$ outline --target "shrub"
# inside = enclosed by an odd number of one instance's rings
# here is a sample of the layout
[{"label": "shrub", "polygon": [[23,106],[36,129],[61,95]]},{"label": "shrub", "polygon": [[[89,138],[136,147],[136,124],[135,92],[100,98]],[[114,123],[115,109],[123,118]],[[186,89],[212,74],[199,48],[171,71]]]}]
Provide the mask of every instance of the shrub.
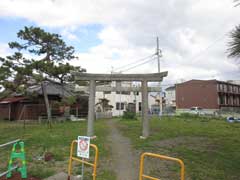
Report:
[{"label": "shrub", "polygon": [[199,118],[199,115],[197,114],[193,114],[189,113],[185,112],[187,113],[182,113],[181,112],[180,117],[187,118]]},{"label": "shrub", "polygon": [[137,120],[136,113],[127,111],[124,111],[124,113],[122,117],[124,119],[133,120]]}]

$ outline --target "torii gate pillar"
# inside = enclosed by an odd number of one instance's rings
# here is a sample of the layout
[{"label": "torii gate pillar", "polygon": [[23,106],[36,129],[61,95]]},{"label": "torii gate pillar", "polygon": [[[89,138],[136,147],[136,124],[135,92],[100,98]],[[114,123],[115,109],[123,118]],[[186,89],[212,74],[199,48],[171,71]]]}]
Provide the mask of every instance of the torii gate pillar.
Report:
[{"label": "torii gate pillar", "polygon": [[88,112],[88,121],[87,132],[87,136],[91,137],[94,136],[94,128],[95,112],[95,102],[96,86],[96,81],[94,80],[90,80],[89,93],[89,102],[88,107],[89,105]]},{"label": "torii gate pillar", "polygon": [[142,82],[142,137],[145,138],[149,136],[149,126],[148,109],[148,90],[147,81],[145,80],[143,81]]}]

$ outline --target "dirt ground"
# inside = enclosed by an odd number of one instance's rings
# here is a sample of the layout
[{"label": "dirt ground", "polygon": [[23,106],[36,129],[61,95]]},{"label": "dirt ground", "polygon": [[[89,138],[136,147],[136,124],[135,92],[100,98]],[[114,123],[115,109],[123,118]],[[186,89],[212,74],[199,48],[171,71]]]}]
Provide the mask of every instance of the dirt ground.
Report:
[{"label": "dirt ground", "polygon": [[117,180],[137,180],[138,178],[138,168],[139,158],[137,154],[132,149],[130,140],[122,135],[117,128],[114,120],[109,120],[107,124],[110,130],[110,133],[108,139],[111,144],[111,149],[113,157],[112,156],[113,162],[113,170],[115,171],[117,178]]},{"label": "dirt ground", "polygon": [[14,175],[10,178],[6,178],[6,176],[0,178],[0,180],[42,180],[40,178],[36,178],[31,176],[32,175],[28,175],[28,178],[24,179],[22,179],[20,173],[17,173],[13,174]]},{"label": "dirt ground", "polygon": [[[112,157],[113,161],[112,162],[112,168],[115,172],[117,177],[117,180],[138,180],[139,172],[139,168],[140,156],[141,152],[139,152],[133,149],[129,138],[123,136],[117,127],[116,122],[117,124],[117,122],[113,120],[109,120],[107,123],[110,130],[110,133],[108,139],[111,145]],[[180,178],[173,173],[171,173],[171,166],[175,164],[171,163],[167,163],[163,161],[159,161],[158,159],[153,159],[149,158],[151,159],[145,160],[145,166],[149,168],[145,168],[144,172],[149,175],[150,174],[155,175],[155,177],[161,176],[163,180],[174,180]],[[165,143],[163,141],[163,147]]]}]

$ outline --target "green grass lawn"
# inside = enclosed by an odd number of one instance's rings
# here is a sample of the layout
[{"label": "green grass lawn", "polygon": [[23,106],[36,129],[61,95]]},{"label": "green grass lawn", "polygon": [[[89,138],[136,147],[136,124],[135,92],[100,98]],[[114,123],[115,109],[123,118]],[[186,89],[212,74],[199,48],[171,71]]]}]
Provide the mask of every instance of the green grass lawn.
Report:
[{"label": "green grass lawn", "polygon": [[[187,179],[198,180],[233,180],[240,179],[240,123],[228,123],[221,119],[193,117],[167,117],[160,119],[154,117],[151,121],[151,134],[149,138],[145,140],[138,139],[141,134],[141,123],[137,120],[117,120],[120,129],[124,136],[129,137],[132,143],[138,157],[143,152],[151,152],[180,158],[184,161],[186,168],[186,175]],[[32,124],[28,124],[23,130],[23,124],[12,122],[0,121],[0,144],[12,140],[19,138],[23,139],[25,143],[28,167],[28,172],[35,176],[43,178],[62,171],[67,172],[70,144],[72,140],[76,139],[78,135],[86,135],[86,122],[69,122],[54,124],[51,130],[46,125]],[[96,140],[92,140],[92,143],[97,145],[100,151],[98,171],[98,180],[113,180],[117,178],[108,163],[111,159],[110,145],[107,140],[108,130],[106,124],[106,120],[98,120],[95,124]],[[146,169],[150,168],[149,174],[170,177],[171,180],[177,177],[179,170],[178,166],[171,164],[165,166],[165,162],[155,161],[151,160],[147,165]],[[11,147],[0,149],[0,172],[6,169]],[[37,159],[45,152],[51,152],[54,156],[54,161],[46,162]],[[81,165],[77,164],[73,168],[75,175],[80,173]],[[91,168],[88,168],[85,177],[90,177]]]},{"label": "green grass lawn", "polygon": [[[77,139],[77,135],[86,135],[86,122],[69,122],[54,124],[52,129],[48,129],[47,125],[32,124],[28,124],[24,130],[23,124],[12,122],[0,121],[0,144],[19,138],[23,139],[25,143],[25,147],[27,159],[28,171],[31,175],[38,177],[43,178],[50,176],[58,172],[67,172],[69,153],[71,141]],[[97,139],[91,141],[91,143],[96,144],[99,149],[99,155],[100,157],[99,162],[105,162],[109,157],[109,150],[108,145],[105,140],[108,132],[105,127],[105,120],[100,120],[95,123],[95,130],[97,137]],[[0,172],[6,169],[8,160],[10,153],[11,147],[9,147],[0,149]],[[49,152],[53,153],[54,161],[46,162],[42,160],[38,160],[45,152]],[[105,169],[104,171],[98,171],[98,179],[106,179],[110,175],[114,176],[113,172],[109,171]],[[81,165],[77,164],[73,169],[75,174],[80,172]],[[90,174],[91,170],[89,167],[86,174]],[[101,168],[101,163],[98,167]]]},{"label": "green grass lawn", "polygon": [[[198,180],[233,180],[240,179],[240,123],[233,123],[231,124],[226,122],[222,119],[207,118],[201,117],[167,117],[160,119],[154,117],[151,121],[151,136],[146,140],[142,140],[138,138],[141,133],[141,125],[140,121],[126,121],[124,120],[120,121],[119,127],[124,135],[130,138],[135,149],[140,152],[152,152],[177,157],[184,161],[186,168],[186,175],[187,179]],[[177,171],[177,168],[168,166],[168,170]]]}]

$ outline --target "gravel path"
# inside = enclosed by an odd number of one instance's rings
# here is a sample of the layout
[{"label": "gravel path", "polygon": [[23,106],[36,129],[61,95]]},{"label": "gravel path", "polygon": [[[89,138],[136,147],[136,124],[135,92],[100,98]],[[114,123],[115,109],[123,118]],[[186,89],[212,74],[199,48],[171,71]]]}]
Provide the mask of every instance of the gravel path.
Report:
[{"label": "gravel path", "polygon": [[112,155],[113,159],[113,167],[115,172],[117,176],[117,180],[138,180],[139,158],[136,153],[134,153],[132,149],[130,140],[122,135],[119,131],[116,126],[116,121],[112,120],[109,120],[107,124],[110,132],[108,139],[111,144]]}]

